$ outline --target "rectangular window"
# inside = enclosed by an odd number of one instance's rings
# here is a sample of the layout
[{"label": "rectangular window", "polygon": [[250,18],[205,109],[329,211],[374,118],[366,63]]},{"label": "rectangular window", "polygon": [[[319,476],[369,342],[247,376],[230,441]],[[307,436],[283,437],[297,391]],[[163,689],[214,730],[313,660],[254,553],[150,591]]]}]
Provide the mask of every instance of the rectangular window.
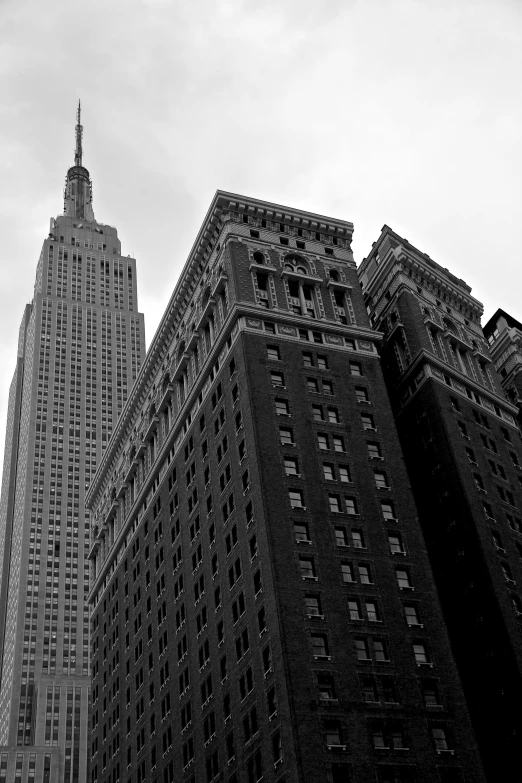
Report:
[{"label": "rectangular window", "polygon": [[275,401],[276,415],[289,416],[289,405],[287,400],[280,399],[276,399]]},{"label": "rectangular window", "polygon": [[289,489],[289,498],[292,509],[305,509],[302,490],[293,489]]},{"label": "rectangular window", "polygon": [[303,352],[302,357],[303,355],[303,365],[306,367],[312,367],[313,365],[313,357],[311,353],[307,352]]},{"label": "rectangular window", "polygon": [[334,467],[332,463],[323,463],[323,475],[325,480],[327,480],[331,481],[335,480],[334,469]]},{"label": "rectangular window", "polygon": [[299,476],[299,470],[298,459],[284,456],[284,464],[285,472],[287,476]]},{"label": "rectangular window", "polygon": [[294,445],[293,432],[290,428],[285,428],[281,427],[279,428],[280,436],[280,443],[283,445]]},{"label": "rectangular window", "polygon": [[396,518],[395,513],[395,509],[393,505],[390,501],[381,501],[381,507],[383,514],[384,519],[391,520],[395,520]]},{"label": "rectangular window", "polygon": [[314,657],[319,658],[328,657],[328,650],[327,637],[323,634],[311,634],[312,648]]},{"label": "rectangular window", "polygon": [[338,495],[330,494],[328,497],[329,501],[330,513],[341,513],[340,501],[340,497]]},{"label": "rectangular window", "polygon": [[310,392],[314,393],[318,393],[319,389],[318,388],[318,381],[314,378],[307,378],[306,380],[307,390]]},{"label": "rectangular window", "polygon": [[353,574],[353,567],[351,563],[341,563],[341,569],[343,582],[351,583],[355,582]]},{"label": "rectangular window", "polygon": [[374,472],[376,488],[381,489],[389,489],[387,477],[385,472],[380,471],[376,471]]},{"label": "rectangular window", "polygon": [[323,370],[327,370],[328,368],[328,362],[327,357],[322,355],[318,355],[317,360],[317,365],[319,369]]},{"label": "rectangular window", "polygon": [[316,579],[315,566],[313,558],[299,557],[299,563],[301,578],[306,579]]},{"label": "rectangular window", "polygon": [[349,515],[358,515],[357,504],[356,499],[352,497],[345,497],[345,501],[346,511]]},{"label": "rectangular window", "polygon": [[349,363],[350,371],[351,375],[355,376],[359,376],[359,377],[363,375],[361,364],[358,362],[350,361]]},{"label": "rectangular window", "polygon": [[317,436],[318,442],[318,446],[320,450],[327,450],[329,449],[329,445],[328,436],[324,434],[318,434]]},{"label": "rectangular window", "polygon": [[329,407],[328,407],[327,411],[328,415],[328,419],[329,423],[334,424],[338,424],[340,423],[339,414],[337,408]]},{"label": "rectangular window", "polygon": [[296,542],[302,541],[303,542],[310,542],[308,524],[299,522],[294,522],[293,526],[294,530],[294,535]]},{"label": "rectangular window", "polygon": [[357,387],[355,388],[356,398],[357,402],[364,403],[370,402],[369,401],[369,397],[367,389],[362,387]]},{"label": "rectangular window", "polygon": [[345,453],[346,451],[345,446],[344,439],[342,436],[338,436],[334,435],[333,438],[333,443],[335,452],[340,453]]},{"label": "rectangular window", "polygon": [[267,358],[272,360],[276,360],[279,361],[280,359],[280,355],[279,346],[267,345]]},{"label": "rectangular window", "polygon": [[361,413],[361,421],[364,429],[370,431],[375,430],[374,419],[373,415],[364,413]]},{"label": "rectangular window", "polygon": [[318,405],[312,405],[312,409],[313,419],[315,421],[324,421],[324,414],[322,406]]},{"label": "rectangular window", "polygon": [[284,374],[281,372],[275,371],[271,371],[270,374],[272,386],[284,388],[285,387]]},{"label": "rectangular window", "polygon": [[410,590],[412,587],[410,580],[410,575],[408,571],[404,569],[396,569],[396,575],[399,589],[406,589]]}]

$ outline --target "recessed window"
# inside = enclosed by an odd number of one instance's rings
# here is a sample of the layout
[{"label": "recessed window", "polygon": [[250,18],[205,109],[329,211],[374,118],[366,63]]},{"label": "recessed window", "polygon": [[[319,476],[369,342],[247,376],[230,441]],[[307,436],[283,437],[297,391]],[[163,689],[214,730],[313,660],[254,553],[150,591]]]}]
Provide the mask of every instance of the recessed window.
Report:
[{"label": "recessed window", "polygon": [[345,502],[346,512],[350,515],[358,515],[357,504],[356,499],[352,497],[345,497]]},{"label": "recessed window", "polygon": [[329,423],[334,424],[338,424],[340,423],[339,414],[337,408],[329,407],[328,407],[327,411]]},{"label": "recessed window", "polygon": [[365,403],[369,402],[369,397],[367,389],[362,387],[356,387],[355,391],[356,395],[356,400],[361,403]]},{"label": "recessed window", "polygon": [[372,459],[382,459],[382,453],[380,444],[376,442],[368,442],[367,444],[368,456]]},{"label": "recessed window", "polygon": [[367,564],[358,564],[359,577],[361,584],[373,584],[370,566]]},{"label": "recessed window", "polygon": [[299,475],[299,470],[298,459],[284,456],[284,466],[286,475],[290,476],[293,475]]},{"label": "recessed window", "polygon": [[307,378],[306,382],[308,391],[314,393],[318,393],[319,389],[318,388],[318,383],[317,379],[313,378]]},{"label": "recessed window", "polygon": [[299,557],[299,565],[301,577],[304,579],[315,579],[316,576],[314,560],[311,558]]},{"label": "recessed window", "polygon": [[388,533],[388,539],[390,550],[392,554],[405,554],[405,549],[404,551],[401,535],[398,533]]},{"label": "recessed window", "polygon": [[303,355],[303,365],[306,367],[312,367],[313,365],[313,358],[312,354],[307,352],[303,352],[302,357]]},{"label": "recessed window", "polygon": [[404,569],[396,569],[396,574],[398,585],[400,589],[411,589],[412,587],[410,579],[410,575],[408,571]]},{"label": "recessed window", "polygon": [[323,471],[324,479],[327,480],[331,481],[335,480],[334,467],[332,463],[323,463]]},{"label": "recessed window", "polygon": [[333,440],[334,450],[339,453],[345,453],[346,449],[345,448],[344,438],[342,436],[338,436],[334,435]]},{"label": "recessed window", "polygon": [[333,388],[333,384],[332,382],[328,380],[324,380],[322,386],[323,384],[323,393],[328,396],[333,396],[334,393]]},{"label": "recessed window", "polygon": [[346,465],[339,465],[338,468],[340,482],[349,483],[351,482],[351,477],[349,467]]},{"label": "recessed window", "polygon": [[329,449],[329,445],[328,436],[325,434],[318,434],[317,436],[318,442],[318,446],[320,450],[327,450]]},{"label": "recessed window", "polygon": [[420,625],[419,617],[417,608],[412,605],[404,605],[404,614],[407,625],[412,626],[416,626]]},{"label": "recessed window", "polygon": [[308,616],[322,616],[321,605],[319,596],[309,595],[305,595],[305,603],[306,611]]},{"label": "recessed window", "polygon": [[354,548],[359,549],[364,549],[365,545],[363,533],[361,530],[357,530],[353,529],[351,535],[352,533],[352,541]]},{"label": "recessed window", "polygon": [[359,376],[359,377],[363,375],[361,364],[357,362],[350,361],[349,364],[350,372],[352,376]]},{"label": "recessed window", "polygon": [[389,487],[386,473],[381,471],[375,471],[374,473],[376,488],[381,489],[389,489]]},{"label": "recessed window", "polygon": [[327,357],[322,355],[318,355],[317,360],[317,365],[319,369],[323,370],[327,370],[328,368],[328,362]]},{"label": "recessed window", "polygon": [[303,494],[301,490],[293,489],[289,489],[289,496],[290,504],[293,509],[305,509],[303,498]]},{"label": "recessed window", "polygon": [[354,576],[353,567],[351,563],[342,563],[341,568],[342,578],[344,582],[352,583],[355,581]]},{"label": "recessed window", "polygon": [[324,421],[324,412],[322,406],[318,405],[312,405],[312,409],[313,419],[315,421]]},{"label": "recessed window", "polygon": [[279,361],[280,359],[280,355],[279,346],[267,345],[267,358],[272,360],[276,360]]},{"label": "recessed window", "polygon": [[324,657],[328,656],[328,646],[327,639],[326,635],[322,634],[311,634],[312,649],[314,657]]},{"label": "recessed window", "polygon": [[276,399],[275,402],[276,414],[280,415],[289,416],[289,405],[287,400],[281,399]]},{"label": "recessed window", "polygon": [[293,433],[292,429],[288,428],[281,427],[279,428],[280,438],[280,443],[283,445],[294,445]]},{"label": "recessed window", "polygon": [[284,373],[276,371],[271,371],[270,374],[271,378],[272,386],[277,387],[285,387],[284,378]]},{"label": "recessed window", "polygon": [[345,529],[341,527],[335,527],[335,538],[337,546],[346,547],[348,546],[348,542],[347,533]]},{"label": "recessed window", "polygon": [[310,542],[308,524],[301,522],[293,522],[294,535],[296,542]]}]

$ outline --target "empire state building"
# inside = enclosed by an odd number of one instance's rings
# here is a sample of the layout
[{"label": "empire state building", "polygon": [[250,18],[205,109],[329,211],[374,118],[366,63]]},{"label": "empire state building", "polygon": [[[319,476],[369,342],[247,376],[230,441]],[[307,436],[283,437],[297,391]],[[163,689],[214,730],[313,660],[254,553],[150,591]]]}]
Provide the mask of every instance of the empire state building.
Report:
[{"label": "empire state building", "polygon": [[144,318],[138,311],[135,259],[122,255],[116,228],[95,221],[90,176],[82,161],[82,127],[78,105],[74,164],[66,174],[64,214],[50,221],[50,231],[41,249],[31,303],[26,305],[20,325],[16,365],[10,389],[0,510],[0,783],[84,783],[87,779],[90,688],[89,614],[86,600],[89,588],[89,520],[84,508],[84,495],[144,359]]}]

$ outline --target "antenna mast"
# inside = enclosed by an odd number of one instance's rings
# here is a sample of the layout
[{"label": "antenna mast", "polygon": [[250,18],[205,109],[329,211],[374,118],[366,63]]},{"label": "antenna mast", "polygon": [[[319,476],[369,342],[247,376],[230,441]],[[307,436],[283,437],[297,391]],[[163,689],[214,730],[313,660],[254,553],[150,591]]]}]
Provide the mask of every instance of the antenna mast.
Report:
[{"label": "antenna mast", "polygon": [[79,99],[77,113],[76,136],[75,162],[75,166],[82,166],[82,140],[83,128],[81,124],[81,105]]}]

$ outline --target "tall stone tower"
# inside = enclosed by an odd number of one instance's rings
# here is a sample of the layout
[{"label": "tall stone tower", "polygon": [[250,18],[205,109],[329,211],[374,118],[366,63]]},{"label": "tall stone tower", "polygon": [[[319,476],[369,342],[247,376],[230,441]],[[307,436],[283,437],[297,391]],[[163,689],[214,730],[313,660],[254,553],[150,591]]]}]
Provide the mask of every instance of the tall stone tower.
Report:
[{"label": "tall stone tower", "polygon": [[77,114],[75,164],[66,174],[64,215],[51,220],[50,233],[44,242],[37,267],[33,298],[26,307],[21,324],[16,368],[10,391],[0,515],[0,659],[2,663],[0,700],[0,779],[4,783],[46,782],[81,783],[86,781],[88,762],[88,714],[90,695],[88,580],[89,519],[84,510],[84,495],[140,368],[144,352],[144,319],[138,312],[135,259],[122,256],[117,231],[94,220],[90,174],[82,164],[82,130],[79,105]]},{"label": "tall stone tower", "polygon": [[483,781],[478,753],[444,624],[376,349],[383,337],[370,328],[351,250],[353,223],[219,191],[207,214],[86,499],[92,515],[92,723],[91,782],[184,783],[455,783]]},{"label": "tall stone tower", "polygon": [[518,706],[522,697],[522,553],[522,452],[520,432],[516,425],[517,407],[505,397],[493,361],[500,368],[516,345],[515,328],[504,334],[500,352],[500,330],[506,330],[509,322],[498,317],[491,330],[498,354],[491,354],[481,328],[482,304],[471,295],[471,287],[386,226],[358,271],[371,324],[384,334],[381,353],[382,367],[447,627],[488,779],[494,783],[499,780],[519,780],[520,719]]}]

